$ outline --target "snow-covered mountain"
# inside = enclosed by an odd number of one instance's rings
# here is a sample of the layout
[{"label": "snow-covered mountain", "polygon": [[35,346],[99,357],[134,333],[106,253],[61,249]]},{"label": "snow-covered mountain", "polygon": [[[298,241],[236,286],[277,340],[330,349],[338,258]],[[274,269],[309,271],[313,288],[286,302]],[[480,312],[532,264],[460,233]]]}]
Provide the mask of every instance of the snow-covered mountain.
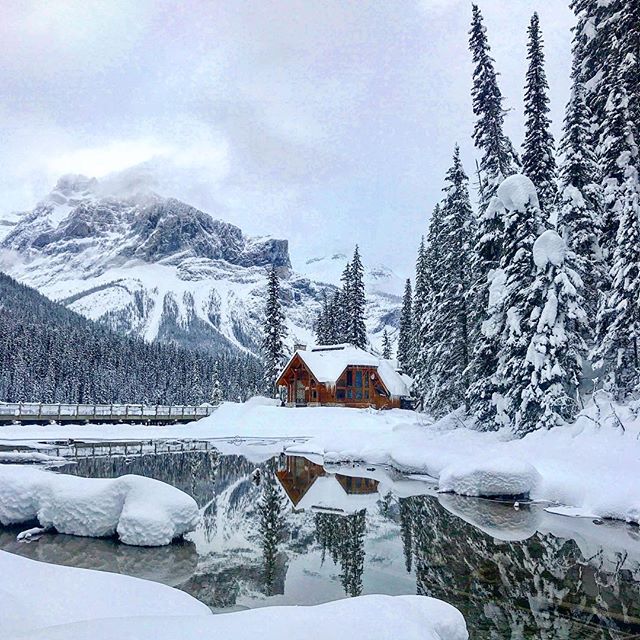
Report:
[{"label": "snow-covered mountain", "polygon": [[[287,240],[246,237],[240,229],[180,201],[150,192],[112,193],[108,185],[82,176],[64,176],[44,200],[31,211],[4,216],[0,232],[0,269],[87,317],[104,323],[121,332],[138,334],[148,340],[170,340],[200,348],[257,350],[268,266],[274,264],[280,269],[291,341],[312,342],[312,325],[323,291],[339,282],[339,278],[319,279],[321,259],[308,274],[296,274],[291,267]],[[391,330],[396,326],[400,299],[382,286],[368,288],[368,327],[375,345],[385,325]],[[331,260],[341,272],[347,259]]]}]

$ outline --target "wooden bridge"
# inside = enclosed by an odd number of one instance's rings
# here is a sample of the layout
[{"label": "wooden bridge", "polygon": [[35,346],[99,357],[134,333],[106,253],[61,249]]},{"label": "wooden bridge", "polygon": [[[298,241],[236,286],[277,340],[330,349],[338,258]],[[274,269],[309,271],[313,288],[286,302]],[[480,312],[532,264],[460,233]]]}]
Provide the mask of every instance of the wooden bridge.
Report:
[{"label": "wooden bridge", "polygon": [[164,424],[187,423],[211,415],[217,407],[209,405],[194,406],[183,405],[103,404],[55,404],[33,403],[0,403],[0,424],[94,423],[131,423]]}]

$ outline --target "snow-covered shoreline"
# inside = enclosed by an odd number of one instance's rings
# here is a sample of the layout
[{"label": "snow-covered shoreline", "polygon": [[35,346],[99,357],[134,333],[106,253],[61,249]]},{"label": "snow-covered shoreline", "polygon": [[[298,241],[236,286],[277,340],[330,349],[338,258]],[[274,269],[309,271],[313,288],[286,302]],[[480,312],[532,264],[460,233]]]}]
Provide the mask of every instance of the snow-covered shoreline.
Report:
[{"label": "snow-covered shoreline", "polygon": [[[0,439],[6,444],[13,440],[46,440],[69,438],[100,441],[179,438],[212,439],[223,452],[252,450],[262,456],[280,452],[317,456],[326,462],[358,461],[392,466],[402,472],[426,474],[438,481],[450,477],[453,469],[458,480],[469,492],[465,469],[471,477],[482,467],[503,474],[508,470],[510,479],[522,490],[520,469],[529,472],[528,492],[533,499],[571,507],[573,515],[594,515],[640,524],[640,422],[631,406],[599,401],[582,412],[574,424],[534,432],[518,440],[506,429],[494,432],[480,432],[465,426],[455,413],[432,425],[425,415],[403,410],[377,411],[327,407],[298,409],[274,406],[273,402],[255,399],[245,404],[225,403],[212,416],[186,426],[152,427],[139,425],[13,426],[0,428]],[[251,448],[249,439],[265,439]],[[446,485],[442,488],[459,491],[458,487]]]},{"label": "snow-covered shoreline", "polygon": [[445,602],[424,596],[394,596],[372,595],[340,600],[310,607],[285,606],[260,608],[241,612],[213,615],[207,606],[186,593],[151,581],[106,572],[66,567],[39,562],[0,551],[0,638],[7,640],[15,638],[82,640],[121,638],[167,640],[179,637],[188,640],[205,637],[246,639],[258,637],[268,640],[285,637],[309,640],[331,637],[331,629],[340,629],[340,635],[355,640],[386,640],[395,636],[407,640],[467,640],[468,636],[464,619],[458,610]]}]

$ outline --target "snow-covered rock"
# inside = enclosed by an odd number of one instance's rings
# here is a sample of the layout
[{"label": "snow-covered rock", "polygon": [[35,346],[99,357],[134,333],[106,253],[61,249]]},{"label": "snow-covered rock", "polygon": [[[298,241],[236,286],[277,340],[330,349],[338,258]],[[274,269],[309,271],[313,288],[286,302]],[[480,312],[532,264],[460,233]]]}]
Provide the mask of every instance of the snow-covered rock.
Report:
[{"label": "snow-covered rock", "polygon": [[497,190],[497,196],[506,209],[512,211],[522,211],[528,205],[539,207],[536,189],[533,183],[528,177],[521,174],[515,174],[506,178],[500,185]]},{"label": "snow-covered rock", "polygon": [[546,230],[535,241],[533,247],[533,256],[534,262],[538,268],[542,269],[546,268],[548,264],[559,266],[564,262],[566,255],[566,244],[562,237],[554,230]]},{"label": "snow-covered rock", "polygon": [[522,460],[507,458],[488,459],[484,456],[477,459],[473,456],[468,456],[459,461],[444,468],[440,474],[439,483],[439,491],[444,492],[451,492],[465,496],[475,496],[490,497],[503,496],[507,497],[528,496],[534,491],[540,481],[540,474],[532,465]]},{"label": "snow-covered rock", "polygon": [[296,640],[322,640],[335,634],[355,640],[387,640],[392,637],[407,640],[467,640],[468,636],[463,616],[452,606],[436,599],[423,596],[394,596],[372,595],[346,599],[310,607],[281,606],[260,608],[236,613],[213,615],[206,606],[184,592],[159,584],[127,576],[45,564],[0,551],[0,632],[12,637],[53,640],[105,640],[115,638],[128,638],[161,640],[215,638],[279,640],[284,636]]},{"label": "snow-covered rock", "polygon": [[198,507],[193,498],[176,488],[154,479],[129,474],[115,479],[92,479],[54,473],[37,468],[13,466],[0,466],[0,523],[6,525],[37,520],[44,528],[53,528],[61,533],[94,537],[103,537],[117,534],[120,540],[126,544],[142,546],[161,546],[186,533],[195,529],[199,519]]}]

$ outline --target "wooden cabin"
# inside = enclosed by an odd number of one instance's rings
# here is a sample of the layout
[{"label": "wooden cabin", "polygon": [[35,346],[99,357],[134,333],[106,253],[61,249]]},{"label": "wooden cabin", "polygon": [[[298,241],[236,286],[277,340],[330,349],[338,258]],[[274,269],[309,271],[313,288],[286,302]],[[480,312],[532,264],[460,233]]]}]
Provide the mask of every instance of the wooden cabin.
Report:
[{"label": "wooden cabin", "polygon": [[286,387],[287,406],[317,406],[374,407],[378,409],[401,407],[409,397],[411,379],[397,371],[392,361],[384,359],[350,345],[330,345],[296,350],[278,378],[277,384],[282,387]]}]

